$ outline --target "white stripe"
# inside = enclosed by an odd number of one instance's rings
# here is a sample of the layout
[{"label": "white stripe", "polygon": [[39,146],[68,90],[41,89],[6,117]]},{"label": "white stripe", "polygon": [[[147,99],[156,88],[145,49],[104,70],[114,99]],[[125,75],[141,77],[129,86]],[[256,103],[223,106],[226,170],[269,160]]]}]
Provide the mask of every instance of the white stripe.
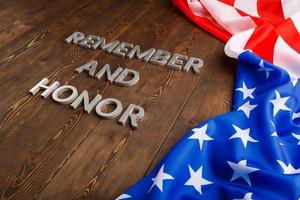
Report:
[{"label": "white stripe", "polygon": [[285,19],[286,19],[300,11],[300,1],[298,0],[281,0],[282,6],[283,11]]},{"label": "white stripe", "polygon": [[220,26],[214,19],[203,5],[197,0],[187,0],[188,5],[191,10],[195,16],[202,17],[204,17],[211,21],[214,25],[221,29],[223,29],[224,28]]},{"label": "white stripe", "polygon": [[187,0],[187,2],[190,8],[194,15],[201,17],[208,17],[209,15],[207,11],[198,0]]},{"label": "white stripe", "polygon": [[278,66],[283,68],[291,75],[295,77],[300,78],[300,54],[298,53],[293,49],[279,36],[276,42],[274,50],[273,63]]},{"label": "white stripe", "polygon": [[291,20],[292,20],[298,32],[300,33],[300,12],[298,12],[298,13],[292,16],[291,15]]},{"label": "white stripe", "polygon": [[235,0],[234,5],[234,7],[252,16],[259,17],[258,11],[257,8],[257,0]]},{"label": "white stripe", "polygon": [[248,16],[242,16],[238,13],[236,9],[231,6],[228,5],[216,0],[200,0],[203,5],[218,23],[220,25],[231,34],[235,34],[245,30],[250,29],[256,27],[256,25],[252,19]]},{"label": "white stripe", "polygon": [[241,53],[245,51],[245,46],[253,33],[255,29],[253,28],[248,30],[247,30],[237,34],[230,38],[230,39],[226,44],[224,50],[226,55],[230,57],[237,58]]}]

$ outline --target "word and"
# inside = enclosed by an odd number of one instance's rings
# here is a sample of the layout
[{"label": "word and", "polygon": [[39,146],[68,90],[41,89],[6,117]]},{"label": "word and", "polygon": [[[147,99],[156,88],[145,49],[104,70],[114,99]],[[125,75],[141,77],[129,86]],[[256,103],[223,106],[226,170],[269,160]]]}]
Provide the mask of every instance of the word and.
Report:
[{"label": "word and", "polygon": [[96,73],[98,62],[95,60],[93,60],[75,69],[78,73],[87,72],[89,76],[94,78],[99,79],[106,74],[106,78],[110,83],[114,83],[121,86],[130,86],[134,85],[138,82],[140,78],[139,74],[136,70],[118,67],[112,74],[112,72],[109,64],[106,64]]},{"label": "word and", "polygon": [[94,35],[89,35],[85,36],[85,34],[81,32],[76,31],[69,36],[64,40],[68,43],[72,43],[81,46],[81,47],[94,50],[98,48],[103,50],[114,55],[129,58],[129,59],[136,58],[145,62],[149,62],[153,64],[161,65],[165,65],[169,68],[175,70],[180,70],[186,72],[193,71],[193,73],[198,74],[200,73],[200,70],[203,65],[203,60],[199,58],[192,57],[188,57],[188,56],[175,53],[175,54],[171,55],[171,53],[165,50],[151,48],[143,52],[141,52],[140,46],[125,42],[121,42],[117,40],[112,41],[107,43],[105,38]]},{"label": "word and", "polygon": [[[74,109],[78,108],[79,106],[83,104],[83,108],[85,112],[90,113],[94,109],[98,116],[104,119],[113,119],[119,116],[122,112],[123,108],[122,103],[118,99],[112,98],[102,99],[102,96],[98,94],[90,101],[88,92],[85,90],[79,94],[76,88],[70,85],[66,85],[60,86],[60,82],[56,81],[50,85],[48,85],[49,81],[47,78],[44,78],[34,86],[29,92],[33,95],[37,94],[39,91],[43,90],[41,94],[42,97],[45,98],[52,94],[52,99],[56,102],[60,104],[69,104]],[[130,104],[121,116],[118,121],[120,123],[123,125],[128,121],[132,127],[136,129],[140,120],[144,117],[144,110],[142,107],[132,104]],[[109,112],[102,111],[109,106],[113,107],[113,110]]]}]

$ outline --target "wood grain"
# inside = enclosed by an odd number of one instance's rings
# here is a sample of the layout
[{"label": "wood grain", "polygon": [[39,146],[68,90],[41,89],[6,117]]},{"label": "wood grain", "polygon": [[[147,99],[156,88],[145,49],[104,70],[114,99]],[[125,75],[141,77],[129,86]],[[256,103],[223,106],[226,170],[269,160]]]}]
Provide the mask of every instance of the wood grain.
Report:
[{"label": "wood grain", "polygon": [[[149,172],[167,152],[189,129],[210,117],[230,111],[235,62],[224,56],[222,43],[197,27],[186,19],[177,9],[172,6],[171,1],[145,0],[137,1],[133,0],[121,1],[116,0],[62,1],[34,1],[16,1],[14,5],[8,1],[1,1],[0,6],[0,158],[0,199],[102,199],[113,199]],[[28,90],[43,77],[47,77],[52,81],[56,80],[63,84],[72,84],[80,91],[87,89],[92,97],[99,93],[105,98],[110,97],[119,98],[125,108],[131,103],[144,106],[146,114],[137,131],[133,131],[128,124],[121,126],[114,120],[102,120],[95,113],[85,114],[81,106],[75,110],[66,105],[57,105],[53,100],[29,95]],[[88,34],[94,34],[103,36],[110,40],[116,39],[140,45],[144,50],[153,47],[204,59],[205,65],[199,76],[193,74],[170,70],[165,67],[158,66],[136,60],[130,60],[113,56],[100,50],[85,50],[77,46],[65,44],[63,39],[75,30],[83,31]],[[131,87],[122,87],[111,84],[104,80],[91,79],[85,74],[76,74],[74,68],[92,59],[96,59],[101,64],[109,63],[114,68],[120,66],[134,69],[140,72],[141,79],[138,84]]]}]

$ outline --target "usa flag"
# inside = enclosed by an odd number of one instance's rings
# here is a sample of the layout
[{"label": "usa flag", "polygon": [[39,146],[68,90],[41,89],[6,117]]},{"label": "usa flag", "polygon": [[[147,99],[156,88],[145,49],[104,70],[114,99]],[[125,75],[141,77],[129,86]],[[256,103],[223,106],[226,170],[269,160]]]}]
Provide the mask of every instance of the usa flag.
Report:
[{"label": "usa flag", "polygon": [[173,0],[174,5],[181,9],[191,20],[220,39],[226,42],[225,53],[229,56],[239,60],[234,93],[234,102],[232,112],[213,118],[199,125],[190,131],[186,135],[165,157],[154,169],[151,173],[116,199],[139,199],[165,200],[228,199],[296,200],[300,198],[300,83],[298,79],[300,75],[300,0]]}]

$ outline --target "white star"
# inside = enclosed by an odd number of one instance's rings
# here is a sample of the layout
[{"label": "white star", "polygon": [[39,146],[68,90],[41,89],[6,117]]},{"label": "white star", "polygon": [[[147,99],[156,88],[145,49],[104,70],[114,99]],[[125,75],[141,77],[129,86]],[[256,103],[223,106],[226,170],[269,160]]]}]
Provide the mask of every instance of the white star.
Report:
[{"label": "white star", "polygon": [[116,200],[121,200],[130,198],[133,197],[127,194],[123,194],[119,196]]},{"label": "white star", "polygon": [[248,118],[249,118],[250,114],[251,111],[257,107],[257,105],[251,105],[249,100],[248,102],[247,100],[247,102],[238,108],[238,111],[243,111]]},{"label": "white star", "polygon": [[274,129],[274,131],[271,135],[271,136],[278,137],[278,135],[276,129],[276,128],[273,122],[271,120],[271,123]]},{"label": "white star", "polygon": [[148,192],[150,192],[153,187],[156,186],[158,187],[161,192],[163,192],[163,181],[166,180],[172,180],[175,178],[171,176],[171,175],[164,172],[164,166],[163,164],[155,178],[152,178],[153,183]]},{"label": "white star", "polygon": [[253,193],[249,193],[251,192],[247,193],[246,193],[242,199],[232,199],[235,200],[252,200],[252,197]]},{"label": "white star", "polygon": [[202,196],[202,186],[211,184],[214,182],[211,182],[203,178],[202,173],[202,166],[196,171],[195,171],[189,166],[188,165],[189,169],[190,177],[188,181],[184,184],[187,186],[193,186],[195,190],[199,192]]},{"label": "white star", "polygon": [[287,174],[300,174],[300,168],[296,169],[291,165],[291,164],[290,162],[287,166],[283,161],[280,160],[277,160],[277,161],[280,165],[284,172],[282,173]]},{"label": "white star", "polygon": [[296,113],[293,113],[292,116],[292,120],[297,119],[295,118],[300,118],[300,112]]},{"label": "white star", "polygon": [[232,181],[241,177],[242,178],[251,186],[251,182],[249,176],[247,175],[255,171],[259,170],[259,169],[247,166],[247,160],[243,160],[238,163],[235,163],[228,161],[227,162],[234,171],[233,175],[230,181]]},{"label": "white star", "polygon": [[300,145],[300,135],[293,133],[291,134],[298,140],[299,140],[297,145]]},{"label": "white star", "polygon": [[279,92],[276,89],[275,91],[275,95],[276,95],[275,99],[274,99],[270,101],[273,105],[274,107],[273,112],[274,118],[278,112],[278,111],[282,110],[291,111],[290,108],[288,108],[285,104],[288,100],[291,97],[281,97]]},{"label": "white star", "polygon": [[200,128],[195,128],[191,130],[195,133],[188,138],[190,139],[194,139],[198,140],[200,148],[200,150],[202,150],[203,142],[205,141],[214,140],[214,139],[208,136],[207,133],[207,129],[208,125],[206,124]]},{"label": "white star", "polygon": [[254,98],[253,93],[255,91],[256,87],[252,88],[247,88],[246,84],[245,83],[244,81],[242,87],[243,88],[237,88],[236,91],[238,91],[242,92],[243,96],[243,99],[247,99],[245,98],[249,97],[253,99]]},{"label": "white star", "polygon": [[268,68],[264,67],[264,63],[262,59],[259,64],[260,68],[258,71],[264,71],[266,75],[266,79],[268,79],[270,71],[273,71],[273,69]]},{"label": "white star", "polygon": [[294,87],[297,85],[298,81],[298,79],[292,76],[290,76],[290,79],[293,86]]},{"label": "white star", "polygon": [[250,128],[246,129],[243,130],[238,127],[234,125],[233,124],[233,128],[234,128],[236,132],[228,139],[232,139],[237,138],[241,139],[244,146],[246,149],[248,141],[251,142],[258,142],[258,141],[254,139],[249,135],[250,133]]}]

